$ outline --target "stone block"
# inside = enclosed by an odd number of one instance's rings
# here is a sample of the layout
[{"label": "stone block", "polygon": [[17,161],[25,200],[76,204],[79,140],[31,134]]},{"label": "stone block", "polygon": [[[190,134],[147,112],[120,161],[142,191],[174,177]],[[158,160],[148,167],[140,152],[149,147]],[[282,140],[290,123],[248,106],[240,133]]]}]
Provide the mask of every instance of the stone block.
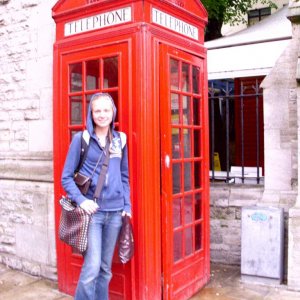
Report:
[{"label": "stone block", "polygon": [[243,205],[248,205],[251,203],[259,201],[259,199],[261,199],[263,192],[263,187],[258,185],[248,186],[242,185],[231,189],[230,197],[230,201],[229,204],[235,206],[241,206],[236,204],[240,201],[244,203]]},{"label": "stone block", "polygon": [[10,150],[10,145],[9,141],[0,141],[0,152],[6,152]]},{"label": "stone block", "polygon": [[24,121],[24,111],[9,111],[9,114],[8,112],[11,121]]},{"label": "stone block", "polygon": [[40,2],[40,0],[22,0],[21,2],[22,8],[31,8],[37,6],[38,6],[38,5]]},{"label": "stone block", "polygon": [[223,241],[226,244],[231,245],[231,247],[239,250],[241,247],[241,231],[233,231],[228,234],[224,236]]},{"label": "stone block", "polygon": [[271,91],[269,96],[265,96],[265,91],[264,94],[264,128],[267,129],[272,129],[287,128],[288,126],[288,114],[289,116],[288,106],[286,102],[285,101],[273,103],[274,98],[275,99],[287,99],[288,97],[288,92],[285,88],[281,90],[277,89],[278,90],[273,90]]},{"label": "stone block", "polygon": [[17,224],[16,229],[16,255],[19,257],[29,261],[41,263],[48,263],[48,238],[47,231],[45,227],[40,227],[27,224]]},{"label": "stone block", "polygon": [[30,274],[34,276],[40,276],[41,274],[41,268],[40,264],[29,262],[31,261],[22,261],[22,271],[23,271]]},{"label": "stone block", "polygon": [[[39,16],[39,21],[38,21],[40,25],[38,29],[37,36],[37,53],[39,57],[47,58],[48,62],[47,61],[46,66],[53,63],[53,60],[52,55],[49,55],[49,49],[51,48],[55,41],[54,36],[55,38],[55,26],[49,26],[49,20],[53,18],[48,18],[44,17],[42,20],[42,16]],[[51,12],[51,9],[44,11],[44,16],[47,12],[48,17]],[[50,75],[52,78],[52,74],[49,74],[49,70],[45,68],[45,70],[49,79]],[[46,36],[45,31],[49,32]]]},{"label": "stone block", "polygon": [[221,207],[211,207],[210,210],[210,216],[212,219],[225,220],[231,219],[235,219],[235,208],[229,207],[225,208]]},{"label": "stone block", "polygon": [[22,179],[26,181],[29,180],[38,180],[51,182],[53,179],[53,165],[52,161],[46,160],[22,159],[24,160],[5,159],[7,160],[0,160],[0,171],[6,178],[17,179]]},{"label": "stone block", "polygon": [[215,199],[214,204],[215,206],[222,207],[228,207],[229,205],[229,200],[228,198],[226,199]]},{"label": "stone block", "polygon": [[1,262],[11,268],[15,270],[22,270],[22,263],[20,259],[14,255],[1,255]]},{"label": "stone block", "polygon": [[33,207],[32,218],[33,216],[34,224],[35,226],[47,228],[48,224],[47,219],[48,221],[48,214],[47,195],[37,192],[33,194],[33,204],[32,202]]},{"label": "stone block", "polygon": [[50,120],[40,120],[38,121],[33,121],[29,123],[29,151],[35,152],[40,151],[52,151],[53,147],[53,136],[51,128],[52,124],[51,124]]},{"label": "stone block", "polygon": [[28,121],[33,120],[38,120],[40,119],[40,115],[39,110],[27,110],[26,112],[25,110],[24,116],[24,120]]},{"label": "stone block", "polygon": [[291,190],[291,182],[290,184],[291,176],[291,151],[287,149],[285,150],[278,150],[274,149],[268,151],[268,155],[265,155],[265,190],[284,190],[286,191]]},{"label": "stone block", "polygon": [[214,244],[221,244],[223,243],[223,239],[222,235],[218,232],[211,231],[210,240],[211,245]]},{"label": "stone block", "polygon": [[47,278],[54,281],[55,282],[57,282],[58,278],[57,277],[57,269],[56,265],[50,266],[41,265],[41,273],[40,275],[45,278]]},{"label": "stone block", "polygon": [[3,235],[2,236],[0,239],[1,244],[10,245],[14,245],[15,243],[15,237],[11,236],[7,236]]},{"label": "stone block", "polygon": [[280,149],[280,130],[276,129],[265,129],[264,132],[264,147],[265,151],[276,149]]}]

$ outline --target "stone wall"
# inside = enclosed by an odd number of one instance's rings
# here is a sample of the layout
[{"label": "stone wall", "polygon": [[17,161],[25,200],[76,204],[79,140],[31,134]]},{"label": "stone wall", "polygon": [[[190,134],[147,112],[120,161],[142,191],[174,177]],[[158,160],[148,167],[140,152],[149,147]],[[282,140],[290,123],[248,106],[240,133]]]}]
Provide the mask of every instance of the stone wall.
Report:
[{"label": "stone wall", "polygon": [[6,0],[0,2],[0,67],[1,71],[0,78],[0,187],[0,262],[35,275],[40,275],[50,278],[56,278],[56,254],[55,247],[52,160],[52,75],[53,45],[55,34],[55,26],[51,16],[51,9],[56,0]]},{"label": "stone wall", "polygon": [[258,204],[261,200],[263,192],[263,186],[257,185],[250,186],[242,185],[212,184],[210,191],[210,229],[211,227],[210,237],[211,261],[223,263],[240,265],[241,261],[241,211],[242,207],[253,206]]},{"label": "stone wall", "polygon": [[[241,213],[243,207],[251,207],[255,206],[260,207],[270,207],[269,203],[265,203],[263,198],[264,192],[264,185],[247,185],[237,184],[231,185],[223,183],[212,183],[210,190],[210,241],[211,261],[217,263],[236,265],[241,265],[241,237],[242,233],[241,222]],[[276,206],[284,209],[285,222],[284,223],[284,277],[287,278],[288,268],[288,249],[289,245],[288,234],[288,222],[289,208],[293,206],[295,202],[295,194],[288,196],[284,193]]]}]

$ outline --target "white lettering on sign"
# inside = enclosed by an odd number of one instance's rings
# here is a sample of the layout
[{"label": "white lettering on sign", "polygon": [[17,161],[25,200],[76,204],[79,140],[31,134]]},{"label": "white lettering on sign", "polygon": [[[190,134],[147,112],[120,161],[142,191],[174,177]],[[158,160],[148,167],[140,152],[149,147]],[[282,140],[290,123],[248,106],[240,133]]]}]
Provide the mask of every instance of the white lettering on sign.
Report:
[{"label": "white lettering on sign", "polygon": [[157,9],[153,8],[152,9],[152,22],[179,33],[194,39],[198,41],[198,28],[181,20],[170,15]]},{"label": "white lettering on sign", "polygon": [[89,31],[119,24],[131,21],[131,7],[127,7],[112,11],[111,11],[96,15],[81,19],[66,23],[64,29],[65,36],[68,36]]}]

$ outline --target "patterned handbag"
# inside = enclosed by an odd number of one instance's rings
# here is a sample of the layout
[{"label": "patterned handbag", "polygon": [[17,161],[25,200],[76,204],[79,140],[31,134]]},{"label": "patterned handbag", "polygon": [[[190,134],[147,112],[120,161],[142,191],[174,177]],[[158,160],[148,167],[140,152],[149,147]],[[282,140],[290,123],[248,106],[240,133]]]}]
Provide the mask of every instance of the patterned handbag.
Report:
[{"label": "patterned handbag", "polygon": [[59,238],[66,243],[72,247],[76,252],[83,253],[87,248],[87,236],[88,228],[90,220],[90,215],[86,213],[83,209],[78,206],[69,199],[64,196],[59,201],[62,208],[60,221],[59,228]]}]

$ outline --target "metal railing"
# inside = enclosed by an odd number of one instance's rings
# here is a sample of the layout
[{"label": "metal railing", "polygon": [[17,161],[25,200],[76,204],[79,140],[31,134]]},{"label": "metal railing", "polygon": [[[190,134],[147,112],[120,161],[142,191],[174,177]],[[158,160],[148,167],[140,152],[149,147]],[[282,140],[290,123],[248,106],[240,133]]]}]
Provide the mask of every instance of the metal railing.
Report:
[{"label": "metal railing", "polygon": [[254,183],[258,184],[263,183],[263,151],[263,102],[262,91],[260,87],[261,78],[233,79],[209,81],[209,99],[210,121],[210,177],[212,181],[224,181],[228,183]]}]

